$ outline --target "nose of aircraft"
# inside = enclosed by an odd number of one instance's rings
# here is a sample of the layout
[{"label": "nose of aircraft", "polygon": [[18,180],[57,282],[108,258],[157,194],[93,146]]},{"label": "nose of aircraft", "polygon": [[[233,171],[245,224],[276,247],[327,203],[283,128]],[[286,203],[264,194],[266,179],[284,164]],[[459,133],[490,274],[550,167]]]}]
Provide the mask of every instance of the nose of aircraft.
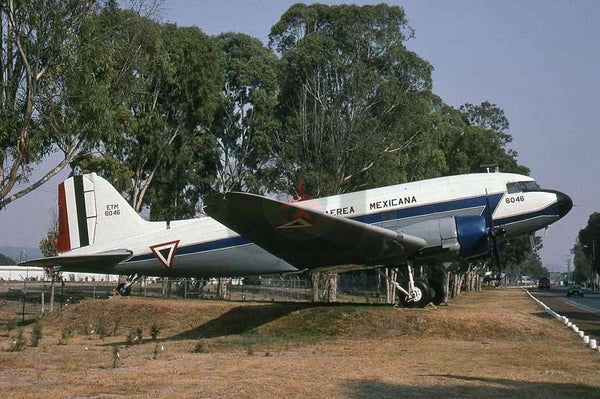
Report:
[{"label": "nose of aircraft", "polygon": [[571,210],[573,206],[573,202],[571,198],[567,195],[561,192],[556,192],[559,212],[559,217],[561,218],[564,216]]}]

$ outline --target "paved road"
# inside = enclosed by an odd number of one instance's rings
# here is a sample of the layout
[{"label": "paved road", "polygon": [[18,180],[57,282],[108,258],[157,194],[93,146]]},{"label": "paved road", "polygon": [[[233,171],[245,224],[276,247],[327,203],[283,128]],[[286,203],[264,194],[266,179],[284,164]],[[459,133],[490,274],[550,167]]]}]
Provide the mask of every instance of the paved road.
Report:
[{"label": "paved road", "polygon": [[566,297],[566,287],[557,287],[549,290],[544,290],[530,289],[531,293],[559,314],[566,316],[588,335],[596,339],[600,339],[600,294],[590,293],[586,291],[583,298],[577,297]]}]

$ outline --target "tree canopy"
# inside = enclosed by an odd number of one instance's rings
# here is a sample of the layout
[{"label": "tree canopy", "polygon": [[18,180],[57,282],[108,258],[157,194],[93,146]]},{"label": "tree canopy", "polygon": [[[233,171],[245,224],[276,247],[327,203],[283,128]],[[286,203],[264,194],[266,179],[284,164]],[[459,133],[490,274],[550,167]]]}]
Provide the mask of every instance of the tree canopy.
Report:
[{"label": "tree canopy", "polygon": [[[17,2],[2,0],[0,6],[0,209],[40,186],[66,166],[81,149],[87,140],[93,139],[93,128],[76,112],[72,114],[67,98],[71,97],[65,87],[65,78],[69,68],[76,60],[81,30],[93,15],[93,0],[70,0],[51,2],[43,0],[21,1]],[[49,154],[59,150],[64,156],[60,162],[42,173],[42,178],[28,185],[31,173]],[[12,190],[21,184],[17,192]]]},{"label": "tree canopy", "polygon": [[574,249],[575,259],[575,267],[581,271],[580,275],[584,276],[591,277],[591,271],[600,274],[600,213],[595,212],[590,215],[586,226],[578,232],[578,241],[575,245]]}]

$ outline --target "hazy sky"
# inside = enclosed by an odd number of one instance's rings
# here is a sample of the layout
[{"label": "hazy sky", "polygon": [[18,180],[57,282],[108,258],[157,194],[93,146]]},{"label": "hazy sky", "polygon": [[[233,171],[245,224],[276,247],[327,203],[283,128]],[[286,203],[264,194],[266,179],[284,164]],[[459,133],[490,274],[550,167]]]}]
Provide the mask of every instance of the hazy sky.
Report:
[{"label": "hazy sky", "polygon": [[[573,198],[575,206],[567,217],[550,227],[541,254],[545,267],[556,270],[562,269],[579,230],[585,226],[591,212],[600,211],[600,135],[596,126],[600,110],[600,1],[476,1],[472,0],[440,1],[411,0],[387,2],[405,8],[410,25],[416,30],[416,37],[407,45],[435,67],[433,75],[434,92],[450,105],[458,106],[467,102],[477,104],[486,100],[496,104],[504,110],[511,124],[510,131],[514,139],[511,147],[519,153],[519,162],[529,167],[532,175],[544,187],[563,191]],[[166,0],[162,9],[162,20],[176,23],[183,26],[196,25],[209,34],[233,31],[249,34],[266,42],[271,27],[294,1],[239,0]],[[56,206],[56,185],[67,176],[65,171],[38,190],[0,211],[0,246],[36,246],[47,230],[50,220],[49,211]],[[379,3],[375,2],[353,2],[357,4]],[[321,1],[328,4],[342,3]]]}]

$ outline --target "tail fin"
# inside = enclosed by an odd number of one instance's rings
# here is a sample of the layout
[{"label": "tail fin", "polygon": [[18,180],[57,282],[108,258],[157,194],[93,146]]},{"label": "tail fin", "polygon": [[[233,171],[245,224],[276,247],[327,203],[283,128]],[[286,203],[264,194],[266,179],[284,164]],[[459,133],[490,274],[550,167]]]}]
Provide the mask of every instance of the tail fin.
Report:
[{"label": "tail fin", "polygon": [[58,196],[59,220],[59,233],[57,239],[57,248],[60,253],[83,247],[126,237],[140,232],[148,223],[141,218],[113,186],[97,174],[93,173],[80,176],[72,176],[59,185]]}]

